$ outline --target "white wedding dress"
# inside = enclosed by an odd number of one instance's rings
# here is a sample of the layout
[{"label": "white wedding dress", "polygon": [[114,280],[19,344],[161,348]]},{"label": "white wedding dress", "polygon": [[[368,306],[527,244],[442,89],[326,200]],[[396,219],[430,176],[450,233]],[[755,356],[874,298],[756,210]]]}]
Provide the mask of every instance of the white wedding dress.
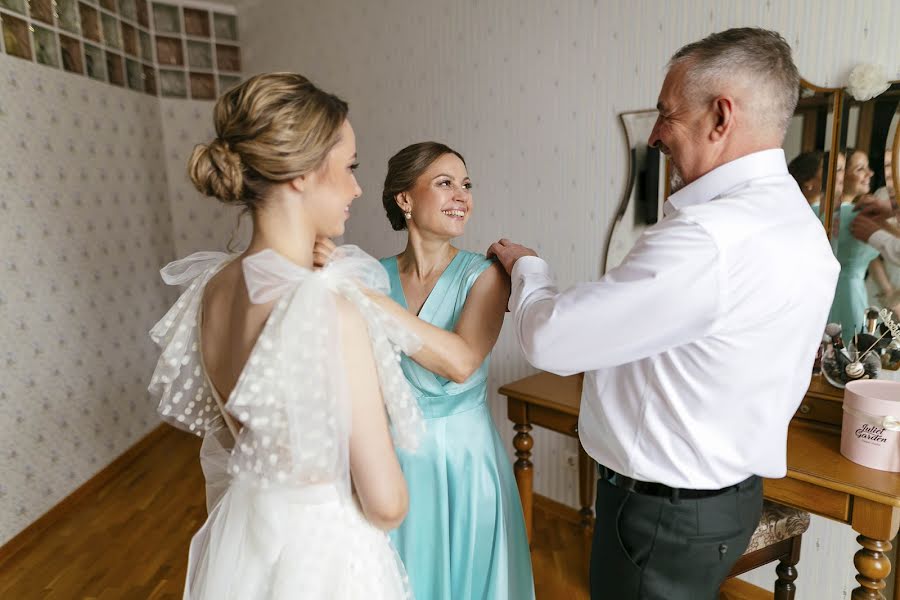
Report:
[{"label": "white wedding dress", "polygon": [[260,304],[278,299],[227,402],[223,404],[208,380],[200,357],[199,328],[201,300],[205,284],[235,256],[212,252],[197,253],[168,265],[161,273],[168,284],[190,285],[150,334],[162,350],[149,390],[161,396],[159,411],[164,421],[204,437],[200,460],[207,483],[208,519],[191,541],[184,598],[192,600],[357,600],[398,600],[412,597],[405,572],[385,533],[367,522],[351,492],[348,449],[350,407],[340,355],[336,295],[353,302],[367,322],[383,395],[396,446],[414,449],[424,427],[421,413],[399,369],[399,352],[413,352],[418,344],[412,335],[402,330],[360,292],[360,284],[388,293],[389,281],[382,265],[354,246],[338,247],[328,265],[317,272],[302,268],[269,249],[244,259],[242,265],[251,301]]}]

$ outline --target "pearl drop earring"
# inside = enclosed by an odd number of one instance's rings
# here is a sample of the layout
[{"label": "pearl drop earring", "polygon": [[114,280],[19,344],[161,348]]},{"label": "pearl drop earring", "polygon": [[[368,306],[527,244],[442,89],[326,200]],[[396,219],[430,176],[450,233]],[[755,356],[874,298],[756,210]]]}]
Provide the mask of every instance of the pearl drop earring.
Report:
[{"label": "pearl drop earring", "polygon": [[407,211],[403,213],[405,214],[404,215],[405,219],[410,220],[411,218],[411,212]]}]

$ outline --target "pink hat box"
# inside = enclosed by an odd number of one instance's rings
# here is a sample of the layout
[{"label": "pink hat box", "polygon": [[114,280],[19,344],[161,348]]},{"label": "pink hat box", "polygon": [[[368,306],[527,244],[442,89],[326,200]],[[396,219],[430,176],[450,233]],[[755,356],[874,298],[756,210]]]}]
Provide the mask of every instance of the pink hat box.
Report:
[{"label": "pink hat box", "polygon": [[841,439],[841,454],[853,462],[875,469],[893,472],[900,472],[900,382],[877,380],[860,380],[850,382],[846,385],[843,404],[844,410]]}]

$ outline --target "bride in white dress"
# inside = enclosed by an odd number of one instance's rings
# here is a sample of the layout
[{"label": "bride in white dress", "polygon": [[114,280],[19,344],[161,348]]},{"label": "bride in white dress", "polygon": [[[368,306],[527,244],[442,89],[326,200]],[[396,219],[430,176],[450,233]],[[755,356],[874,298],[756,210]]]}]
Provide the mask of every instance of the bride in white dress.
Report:
[{"label": "bride in white dress", "polygon": [[422,417],[399,369],[399,351],[415,351],[416,341],[393,324],[360,292],[361,285],[389,292],[388,276],[379,263],[353,246],[340,247],[322,269],[313,270],[316,239],[342,235],[352,201],[362,193],[353,175],[357,154],[345,102],[318,89],[300,75],[283,73],[258,75],[222,96],[215,107],[216,140],[194,149],[189,175],[200,191],[229,203],[243,204],[253,217],[254,234],[247,250],[238,256],[204,251],[168,265],[162,272],[167,283],[188,286],[176,303],[150,333],[162,351],[149,388],[160,397],[159,412],[166,421],[204,437],[200,459],[207,482],[208,519],[191,541],[184,598],[193,600],[316,599],[395,599],[411,597],[405,572],[384,531],[400,524],[407,510],[407,489],[393,447],[414,448],[423,427]]}]

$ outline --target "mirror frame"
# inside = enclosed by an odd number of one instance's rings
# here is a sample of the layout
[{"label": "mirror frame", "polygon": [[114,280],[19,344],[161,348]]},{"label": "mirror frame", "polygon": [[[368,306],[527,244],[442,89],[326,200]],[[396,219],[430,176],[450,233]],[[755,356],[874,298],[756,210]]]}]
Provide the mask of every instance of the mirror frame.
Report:
[{"label": "mirror frame", "polygon": [[[832,141],[831,158],[830,163],[836,159],[837,152],[841,150],[844,125],[842,121],[844,111],[845,97],[848,92],[844,89],[840,89],[840,102],[838,106],[838,96],[836,96],[835,115],[835,124],[832,132],[838,136]],[[830,240],[832,237],[833,196],[831,186],[834,174],[834,165],[830,164],[829,171],[827,195],[823,207],[826,211],[826,229]],[[892,144],[892,152],[895,157],[900,149],[900,126],[897,127]],[[892,173],[896,184],[900,175],[900,165],[895,159],[892,163]],[[889,86],[900,85],[900,80],[892,80],[887,82]],[[817,87],[804,81],[805,85],[815,88]],[[832,88],[817,88],[830,92]],[[865,102],[873,101],[876,97]]]},{"label": "mirror frame", "polygon": [[[616,227],[622,220],[627,211],[629,202],[634,188],[635,168],[630,158],[631,154],[629,147],[628,128],[625,118],[631,115],[648,115],[659,111],[655,108],[626,111],[618,114],[618,118],[624,138],[628,156],[625,188],[621,199],[609,226],[604,247],[601,276],[605,275],[608,271],[609,257],[609,252],[613,239],[613,233]],[[664,173],[665,181],[664,200],[669,196],[670,162],[666,156]]]},{"label": "mirror frame", "polygon": [[[897,194],[898,184],[900,181],[900,160],[898,160],[898,156],[900,156],[900,122],[898,122],[894,133],[894,137],[892,145],[892,168],[891,170],[894,184],[895,194]],[[900,80],[896,81],[892,81],[890,85],[896,85],[900,84]],[[895,113],[896,114],[900,113],[900,107],[900,105]]]},{"label": "mirror frame", "polygon": [[[833,94],[833,111],[832,134],[829,146],[826,150],[829,156],[827,171],[826,187],[822,203],[823,224],[829,241],[833,236],[834,183],[837,161],[837,155],[840,150],[843,130],[843,113],[846,90],[841,87],[826,87],[812,83],[802,77],[799,85],[816,93]],[[628,158],[627,177],[622,197],[610,223],[605,241],[601,276],[607,272],[608,257],[613,231],[626,212],[634,184],[634,166]],[[900,184],[900,162],[897,158],[900,154],[900,127],[899,125],[893,139],[892,150],[894,158],[892,168],[895,185]],[[617,114],[627,146],[628,138],[625,117],[629,115],[656,112],[655,107],[646,109],[627,111]],[[669,197],[670,191],[671,161],[666,158],[665,167],[663,202]],[[900,84],[900,80],[890,81],[890,85]]]},{"label": "mirror frame", "polygon": [[824,217],[823,223],[828,239],[832,239],[833,215],[833,194],[837,160],[837,153],[840,149],[840,145],[842,125],[842,117],[844,98],[844,88],[825,87],[814,84],[801,77],[800,85],[817,93],[827,93],[834,94],[832,132],[832,138],[828,150],[829,161],[827,166],[826,187],[822,201],[822,213]]}]

